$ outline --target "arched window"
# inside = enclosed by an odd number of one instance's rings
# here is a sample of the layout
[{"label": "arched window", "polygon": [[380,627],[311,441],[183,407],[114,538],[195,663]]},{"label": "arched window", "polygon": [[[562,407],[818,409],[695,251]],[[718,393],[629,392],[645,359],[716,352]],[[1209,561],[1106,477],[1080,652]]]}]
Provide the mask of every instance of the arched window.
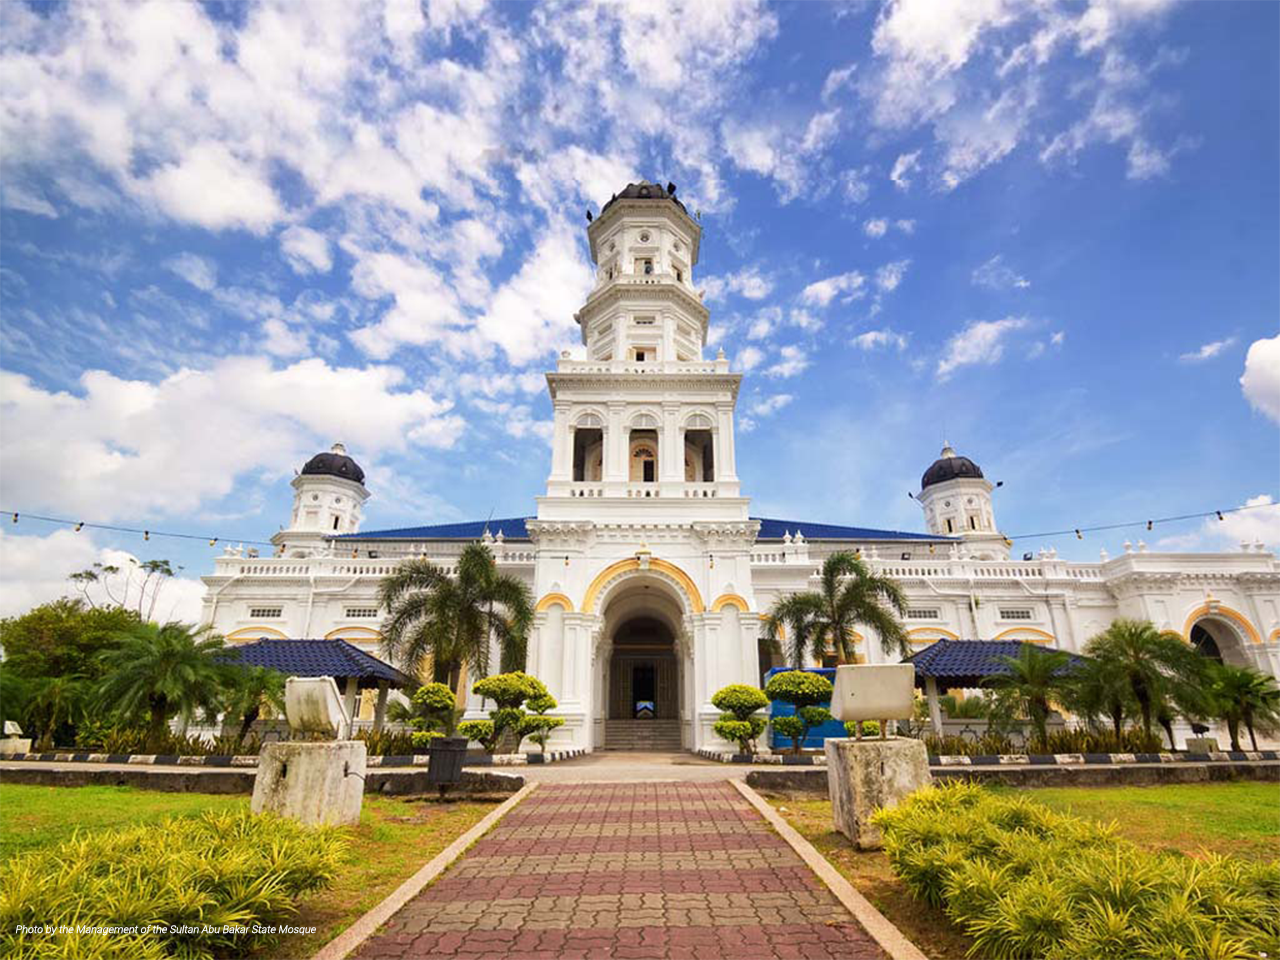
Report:
[{"label": "arched window", "polygon": [[657,454],[651,446],[645,444],[641,444],[634,447],[632,454],[630,477],[633,482],[655,482],[657,477]]}]

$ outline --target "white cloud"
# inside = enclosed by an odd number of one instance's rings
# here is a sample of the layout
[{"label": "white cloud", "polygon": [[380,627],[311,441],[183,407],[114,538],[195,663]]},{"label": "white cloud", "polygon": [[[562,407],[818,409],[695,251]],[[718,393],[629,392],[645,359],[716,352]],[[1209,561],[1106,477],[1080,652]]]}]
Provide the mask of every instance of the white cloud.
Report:
[{"label": "white cloud", "polygon": [[787,378],[797,375],[805,370],[810,364],[807,354],[799,346],[787,345],[779,348],[779,360],[765,371],[767,376],[779,378]]},{"label": "white cloud", "polygon": [[824,82],[821,93],[821,99],[825,102],[829,100],[837,93],[850,86],[857,67],[857,63],[850,63],[844,67],[831,70],[828,74]]},{"label": "white cloud", "polygon": [[1280,335],[1267,339],[1260,339],[1251,344],[1246,356],[1245,366],[1240,382],[1245,397],[1254,408],[1276,422],[1280,424]]},{"label": "white cloud", "polygon": [[911,181],[911,175],[920,168],[919,159],[921,151],[917,150],[909,153],[902,154],[897,157],[890,173],[890,179],[898,189],[905,191],[909,189]]},{"label": "white cloud", "polygon": [[845,170],[839,176],[842,192],[846,200],[855,204],[865,202],[870,194],[870,185],[868,179],[870,171],[869,167]]},{"label": "white cloud", "polygon": [[17,210],[55,220],[58,216],[58,211],[38,189],[34,188],[29,189],[19,184],[6,184],[0,191],[0,203],[6,208]]},{"label": "white cloud", "polygon": [[1065,340],[1065,331],[1054,331],[1050,337],[1050,343],[1054,346],[1061,346]]},{"label": "white cloud", "polygon": [[866,236],[874,239],[883,237],[886,233],[888,229],[888,221],[883,218],[873,218],[864,222],[863,227],[863,231]]},{"label": "white cloud", "polygon": [[1025,289],[1030,287],[1030,282],[1004,263],[1002,255],[998,253],[972,271],[971,281],[974,285],[986,287],[993,290],[1016,289]]},{"label": "white cloud", "polygon": [[215,142],[204,142],[191,147],[178,162],[163,166],[141,184],[160,207],[175,219],[213,230],[242,228],[258,234],[266,232],[282,215],[283,209],[278,198],[261,170],[254,163],[235,156],[226,145]]},{"label": "white cloud", "polygon": [[912,219],[897,219],[894,224],[899,231],[905,234],[910,235],[914,233],[916,222]]},{"label": "white cloud", "polygon": [[777,394],[764,398],[760,398],[753,401],[750,407],[751,412],[758,416],[769,416],[791,403],[794,398],[789,394]]},{"label": "white cloud", "polygon": [[866,351],[872,351],[885,348],[895,348],[900,352],[907,347],[907,336],[887,328],[867,331],[852,338],[851,344],[857,348]]},{"label": "white cloud", "polygon": [[[0,616],[19,615],[37,605],[64,597],[80,595],[67,578],[71,573],[90,568],[96,562],[128,569],[143,558],[124,551],[102,548],[96,544],[88,530],[77,533],[69,529],[55,530],[45,535],[16,534],[0,527]],[[178,620],[195,623],[199,620],[205,586],[198,579],[180,576],[169,579],[161,590],[152,616],[159,622]],[[157,542],[145,559],[164,559],[164,547]]]},{"label": "white cloud", "polygon": [[766,338],[779,324],[782,318],[782,310],[776,306],[760,310],[749,326],[747,335],[750,340],[760,340]]},{"label": "white cloud", "polygon": [[443,402],[422,389],[406,389],[405,372],[393,366],[331,367],[320,359],[309,359],[278,369],[263,357],[230,357],[205,370],[184,369],[156,383],[123,379],[103,371],[89,371],[80,376],[81,393],[50,392],[15,373],[0,372],[0,412],[6,425],[2,447],[5,460],[27,465],[6,477],[6,495],[27,510],[69,511],[101,520],[144,518],[193,510],[228,494],[243,476],[262,471],[284,474],[320,447],[340,437],[366,463],[382,452],[414,446],[449,447],[460,434],[465,423]]},{"label": "white cloud", "polygon": [[712,302],[722,300],[729,294],[733,293],[750,300],[759,300],[768,296],[773,290],[773,281],[761,273],[757,267],[751,266],[723,276],[708,276],[702,279],[701,284],[705,295],[705,299]]},{"label": "white cloud", "polygon": [[328,239],[321,232],[299,225],[294,225],[283,231],[280,237],[281,250],[293,271],[301,276],[315,273],[327,273],[332,267],[333,260]]},{"label": "white cloud", "polygon": [[166,268],[193,286],[205,292],[212,290],[217,284],[217,267],[210,259],[185,252],[164,262]]},{"label": "white cloud", "polygon": [[908,258],[883,265],[876,272],[876,282],[881,291],[892,292],[899,286],[911,262]]},{"label": "white cloud", "polygon": [[742,370],[748,372],[756,368],[765,357],[764,351],[754,346],[747,346],[737,354],[737,366]]},{"label": "white cloud", "polygon": [[826,307],[839,296],[843,302],[860,298],[865,295],[865,276],[857,271],[850,272],[829,277],[812,283],[806,286],[800,295],[801,302],[810,307]]},{"label": "white cloud", "polygon": [[945,380],[960,367],[972,365],[991,365],[999,361],[1003,354],[1005,341],[1010,334],[1027,326],[1028,322],[1025,318],[1008,317],[997,321],[981,321],[971,323],[947,342],[944,355],[938,362],[937,371],[939,378]]},{"label": "white cloud", "polygon": [[1224,339],[1203,344],[1196,350],[1182,354],[1179,358],[1183,363],[1194,363],[1206,361],[1215,358],[1235,343],[1235,337],[1229,337]]},{"label": "white cloud", "polygon": [[1190,551],[1231,552],[1239,550],[1244,543],[1252,547],[1261,541],[1264,548],[1273,551],[1280,550],[1280,504],[1276,504],[1271,495],[1261,494],[1247,499],[1243,505],[1246,509],[1235,512],[1224,512],[1221,522],[1215,517],[1205,518],[1198,527],[1187,533],[1162,538],[1154,544],[1157,549],[1176,551]]}]

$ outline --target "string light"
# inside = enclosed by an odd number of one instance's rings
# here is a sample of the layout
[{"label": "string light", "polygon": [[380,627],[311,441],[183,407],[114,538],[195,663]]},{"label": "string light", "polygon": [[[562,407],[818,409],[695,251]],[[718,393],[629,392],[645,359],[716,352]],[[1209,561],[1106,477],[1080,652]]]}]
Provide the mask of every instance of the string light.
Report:
[{"label": "string light", "polygon": [[12,521],[15,525],[19,520],[19,515],[16,511],[12,515]]},{"label": "string light", "polygon": [[218,543],[218,537],[214,537],[209,540],[209,546],[213,547]]},{"label": "string light", "polygon": [[1222,521],[1225,519],[1222,511],[1217,509],[1216,513],[1218,521]]},{"label": "string light", "polygon": [[1074,532],[1078,540],[1083,540],[1084,538],[1081,530],[1077,528]]},{"label": "string light", "polygon": [[84,526],[84,522],[78,522],[75,527],[75,532],[80,532]]},{"label": "string light", "polygon": [[149,542],[150,538],[150,533],[148,530],[144,530],[144,540]]},{"label": "string light", "polygon": [[1151,531],[1153,528],[1153,521],[1149,519],[1146,522],[1146,527],[1147,531]]},{"label": "string light", "polygon": [[78,532],[86,528],[111,532],[142,535],[148,542],[153,536],[157,537],[192,540],[206,540],[211,547],[223,539],[232,539],[246,544],[269,547],[274,545],[269,541],[213,536],[208,535],[154,530],[63,518],[23,513],[0,509],[0,515],[7,513],[11,516],[12,523],[17,524],[22,519],[66,526]]}]

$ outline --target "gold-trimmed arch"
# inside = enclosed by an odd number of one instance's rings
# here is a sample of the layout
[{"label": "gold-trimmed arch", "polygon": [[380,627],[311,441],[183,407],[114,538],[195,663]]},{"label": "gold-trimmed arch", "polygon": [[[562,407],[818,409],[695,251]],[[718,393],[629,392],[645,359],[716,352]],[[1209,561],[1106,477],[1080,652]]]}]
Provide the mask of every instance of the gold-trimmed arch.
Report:
[{"label": "gold-trimmed arch", "polygon": [[[675,580],[687,595],[692,613],[700,614],[705,612],[705,607],[697,586],[683,570],[667,561],[655,557],[648,559],[647,569],[667,574]],[[641,569],[640,559],[636,558],[630,558],[614,563],[599,573],[587,588],[581,608],[582,613],[592,613],[596,600],[606,584],[614,577],[620,574]]]},{"label": "gold-trimmed arch", "polygon": [[535,613],[540,613],[545,612],[553,606],[561,606],[565,612],[573,612],[574,607],[570,598],[563,593],[557,592],[552,592],[543,596],[537,603],[535,609]]},{"label": "gold-trimmed arch", "polygon": [[362,626],[347,626],[334,629],[325,635],[324,639],[329,640],[333,639],[356,640],[382,640],[381,632],[373,628]]},{"label": "gold-trimmed arch", "polygon": [[[1022,626],[1009,628],[996,635],[992,640],[1010,639],[1025,640],[1029,642],[1040,644],[1056,644],[1056,638],[1052,634],[1038,628]],[[1031,638],[1016,636],[1011,635],[1028,633],[1033,634]]]},{"label": "gold-trimmed arch", "polygon": [[1276,628],[1278,629],[1273,630],[1268,638],[1268,642],[1275,642],[1280,639],[1280,628]]},{"label": "gold-trimmed arch", "polygon": [[736,606],[740,613],[744,613],[749,610],[749,606],[744,598],[735,593],[725,593],[716,598],[712,603],[710,608],[711,612],[719,612],[726,606]]},{"label": "gold-trimmed arch", "polygon": [[[906,635],[910,643],[919,643],[927,641],[935,641],[939,639],[960,640],[959,635],[941,627],[918,627],[907,631]],[[942,637],[928,636],[925,634],[942,634]]]},{"label": "gold-trimmed arch", "polygon": [[[1233,609],[1220,604],[1205,603],[1192,611],[1186,619],[1182,633],[1183,639],[1190,643],[1190,632],[1197,621],[1207,616],[1219,616],[1231,621],[1243,630],[1252,643],[1262,643],[1261,635],[1244,615]],[[1280,634],[1280,630],[1275,633]]]},{"label": "gold-trimmed arch", "polygon": [[224,636],[226,642],[238,643],[254,641],[265,637],[271,639],[288,639],[287,635],[277,628],[265,627],[250,627],[242,628]]}]

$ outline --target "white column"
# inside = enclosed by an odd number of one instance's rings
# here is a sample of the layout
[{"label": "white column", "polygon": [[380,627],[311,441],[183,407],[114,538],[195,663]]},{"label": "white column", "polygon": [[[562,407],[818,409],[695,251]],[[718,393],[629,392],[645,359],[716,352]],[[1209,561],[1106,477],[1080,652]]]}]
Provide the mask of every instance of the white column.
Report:
[{"label": "white column", "polygon": [[678,424],[679,406],[673,405],[669,407],[664,406],[662,423],[659,432],[659,479],[663,481],[672,481],[679,482],[683,480],[683,443]]},{"label": "white column", "polygon": [[378,688],[378,695],[376,703],[373,729],[376,731],[382,730],[385,722],[386,710],[388,695],[388,685],[386,681],[380,681]]},{"label": "white column", "polygon": [[553,460],[551,470],[551,479],[567,481],[572,479],[573,459],[573,429],[568,422],[569,404],[556,403],[554,413],[554,421]]},{"label": "white column", "polygon": [[354,732],[354,719],[355,703],[358,690],[358,678],[352,676],[347,678],[344,694],[343,708],[348,721],[344,739],[350,738]]},{"label": "white column", "polygon": [[940,710],[939,695],[936,679],[930,676],[925,679],[925,688],[930,718],[934,733],[940,736],[943,734],[943,728]]},{"label": "white column", "polygon": [[732,408],[727,405],[718,409],[718,429],[716,433],[716,460],[715,469],[718,480],[737,480],[732,414]]},{"label": "white column", "polygon": [[623,419],[624,405],[620,402],[609,404],[607,429],[605,434],[604,481],[626,482],[629,440],[623,427]]}]

